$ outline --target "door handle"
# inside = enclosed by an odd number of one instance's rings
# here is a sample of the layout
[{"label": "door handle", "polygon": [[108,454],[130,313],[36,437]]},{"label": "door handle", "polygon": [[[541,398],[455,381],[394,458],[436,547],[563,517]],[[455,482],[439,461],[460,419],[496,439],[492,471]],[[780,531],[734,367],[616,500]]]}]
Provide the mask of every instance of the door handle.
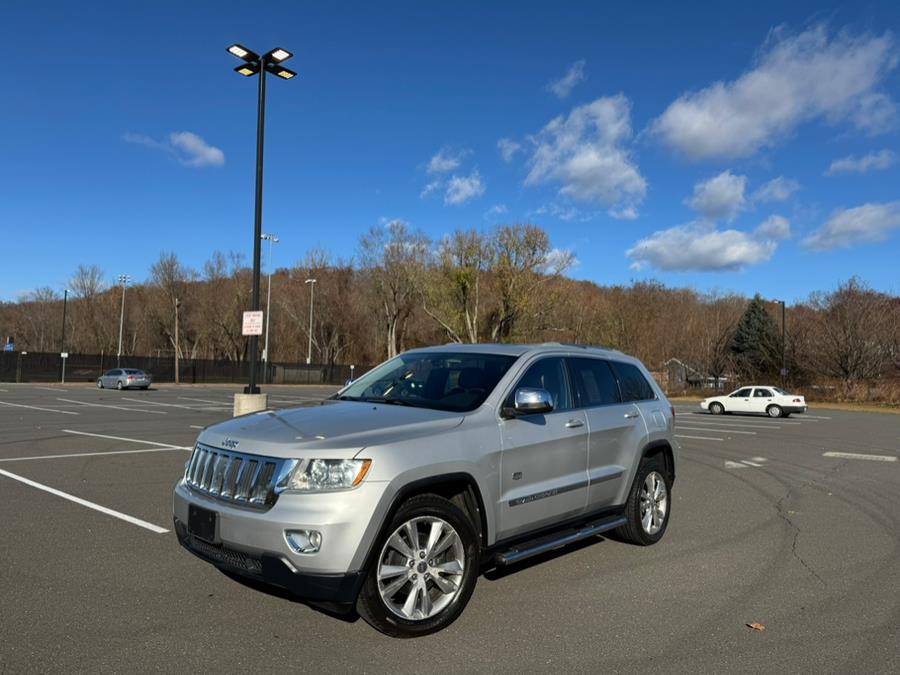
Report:
[{"label": "door handle", "polygon": [[629,413],[625,413],[624,416],[625,419],[633,419],[638,417],[639,413],[635,412],[631,412]]},{"label": "door handle", "polygon": [[576,419],[571,419],[565,424],[566,428],[578,428],[584,426],[584,421]]}]

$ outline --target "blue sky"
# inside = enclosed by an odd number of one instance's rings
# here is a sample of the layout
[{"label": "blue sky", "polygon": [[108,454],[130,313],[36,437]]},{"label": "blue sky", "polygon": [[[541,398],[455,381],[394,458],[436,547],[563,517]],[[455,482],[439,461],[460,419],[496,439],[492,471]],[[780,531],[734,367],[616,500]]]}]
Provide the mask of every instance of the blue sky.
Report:
[{"label": "blue sky", "polygon": [[858,274],[876,288],[898,293],[897,261],[900,257],[900,7],[896,2],[692,4],[674,3],[284,3],[269,8],[244,2],[48,3],[7,0],[0,11],[7,60],[0,111],[0,216],[2,255],[0,299],[11,300],[38,286],[62,288],[79,263],[98,264],[111,280],[122,272],[142,281],[163,249],[199,270],[214,250],[251,252],[257,81],[233,73],[237,61],[224,50],[235,41],[260,52],[279,45],[296,53],[286,65],[300,74],[292,81],[269,80],[264,228],[279,235],[275,266],[290,266],[314,245],[349,259],[365,230],[397,218],[437,239],[457,228],[489,228],[498,223],[533,222],[547,229],[556,248],[573,250],[579,262],[570,275],[604,284],[656,279],[668,284],[798,299]]}]

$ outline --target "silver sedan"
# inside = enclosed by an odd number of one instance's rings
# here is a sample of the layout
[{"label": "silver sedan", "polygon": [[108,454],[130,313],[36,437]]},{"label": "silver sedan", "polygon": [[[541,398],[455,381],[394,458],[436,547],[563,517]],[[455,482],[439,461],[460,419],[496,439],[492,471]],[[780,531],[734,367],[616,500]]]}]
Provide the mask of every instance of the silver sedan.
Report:
[{"label": "silver sedan", "polygon": [[100,376],[97,381],[97,388],[115,388],[120,390],[134,387],[143,389],[147,389],[151,383],[151,376],[143,371],[136,369],[112,369]]}]

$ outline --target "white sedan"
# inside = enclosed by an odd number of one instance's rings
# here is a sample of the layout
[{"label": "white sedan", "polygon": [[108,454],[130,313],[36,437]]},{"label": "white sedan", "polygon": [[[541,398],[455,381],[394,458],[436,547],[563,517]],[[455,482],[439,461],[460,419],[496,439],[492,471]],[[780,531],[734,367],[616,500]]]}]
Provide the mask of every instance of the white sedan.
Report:
[{"label": "white sedan", "polygon": [[777,387],[771,386],[749,386],[737,390],[727,395],[712,397],[702,400],[699,406],[713,414],[734,413],[752,413],[765,414],[772,418],[786,417],[793,413],[803,413],[807,411],[807,405],[804,397],[790,394]]}]

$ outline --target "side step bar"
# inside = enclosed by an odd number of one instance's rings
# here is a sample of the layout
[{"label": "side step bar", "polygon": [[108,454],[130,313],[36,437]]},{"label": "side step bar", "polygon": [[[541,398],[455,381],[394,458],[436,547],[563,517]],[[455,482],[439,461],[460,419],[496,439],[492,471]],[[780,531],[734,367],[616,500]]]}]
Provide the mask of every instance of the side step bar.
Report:
[{"label": "side step bar", "polygon": [[496,565],[509,565],[524,559],[541,554],[596,535],[615,528],[625,524],[628,520],[623,516],[610,516],[606,518],[591,522],[579,528],[572,528],[521,543],[495,555],[494,560]]}]

